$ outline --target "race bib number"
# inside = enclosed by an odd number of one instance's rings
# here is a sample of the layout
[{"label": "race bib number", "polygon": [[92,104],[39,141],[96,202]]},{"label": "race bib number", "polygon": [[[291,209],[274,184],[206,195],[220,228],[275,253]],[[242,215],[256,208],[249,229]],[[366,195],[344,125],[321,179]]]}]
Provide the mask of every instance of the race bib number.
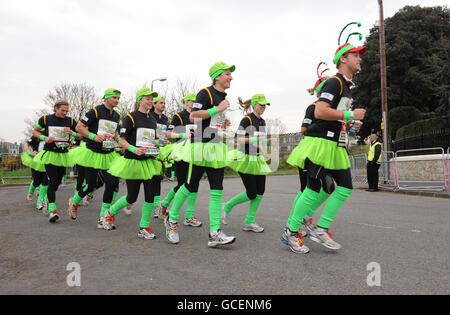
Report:
[{"label": "race bib number", "polygon": [[147,147],[154,146],[155,140],[155,131],[154,129],[142,128],[137,128],[136,135],[136,146],[141,147]]},{"label": "race bib number", "polygon": [[48,133],[49,137],[53,137],[55,142],[68,142],[69,140],[69,134],[65,133],[64,130],[65,127],[48,127]]},{"label": "race bib number", "polygon": [[100,118],[98,125],[98,129],[97,134],[106,135],[110,135],[114,136],[117,129],[118,124],[115,122],[107,120],[101,119]]}]

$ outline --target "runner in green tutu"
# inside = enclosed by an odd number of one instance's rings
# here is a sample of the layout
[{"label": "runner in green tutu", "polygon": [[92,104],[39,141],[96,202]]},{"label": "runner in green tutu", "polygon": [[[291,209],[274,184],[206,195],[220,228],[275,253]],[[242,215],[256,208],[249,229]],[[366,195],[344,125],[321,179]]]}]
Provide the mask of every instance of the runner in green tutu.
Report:
[{"label": "runner in green tutu", "polygon": [[47,193],[49,222],[54,223],[59,219],[56,203],[56,192],[66,171],[66,167],[73,165],[68,152],[70,140],[70,136],[80,138],[82,137],[75,132],[76,123],[73,118],[67,116],[69,109],[69,103],[64,100],[60,100],[55,103],[54,109],[55,113],[51,115],[45,115],[40,118],[33,132],[33,136],[45,142],[43,150],[36,155],[34,159],[36,159],[45,165],[46,172],[49,179],[49,183]]},{"label": "runner in green tutu", "polygon": [[232,151],[233,157],[230,167],[237,172],[240,176],[247,191],[240,193],[224,204],[222,215],[222,223],[227,224],[227,217],[236,205],[246,202],[250,202],[249,209],[243,226],[243,230],[259,233],[263,232],[264,228],[258,225],[255,221],[255,217],[265,191],[266,174],[270,173],[271,171],[264,158],[261,151],[261,146],[265,146],[268,142],[266,137],[265,120],[261,117],[270,104],[263,94],[255,94],[252,98],[244,102],[239,97],[239,103],[244,113],[248,114],[241,121],[236,134],[239,150]]},{"label": "runner in green tutu", "polygon": [[[114,191],[120,180],[116,177],[112,176],[106,172],[110,167],[113,161],[119,157],[119,153],[115,152],[115,147],[118,136],[118,129],[120,116],[114,109],[118,104],[121,93],[118,89],[110,88],[104,92],[104,104],[95,107],[86,113],[81,119],[77,126],[77,130],[85,139],[86,143],[85,147],[81,146],[77,148],[78,152],[73,158],[75,164],[85,167],[86,175],[87,188],[76,192],[74,196],[69,199],[68,216],[73,220],[77,219],[77,210],[84,197],[93,192],[97,188],[99,172],[102,172],[103,178],[105,183],[105,187],[102,206],[100,212],[100,218],[102,217],[105,209],[109,208],[113,199]],[[97,224],[100,228],[102,220],[97,220]]]},{"label": "runner in green tutu", "polygon": [[43,149],[45,142],[40,140],[32,135],[25,144],[24,147],[24,152],[21,157],[22,163],[26,166],[30,167],[32,176],[32,181],[30,184],[27,199],[31,201],[36,190],[38,188],[39,192],[38,197],[36,203],[36,209],[41,210],[46,206],[47,196],[48,182],[48,178],[45,169],[45,165],[38,160],[33,158]]},{"label": "runner in green tutu", "polygon": [[169,217],[165,217],[166,236],[169,242],[175,244],[179,242],[178,227],[178,221],[181,209],[186,199],[193,193],[197,193],[202,175],[206,171],[210,187],[210,198],[209,207],[210,229],[208,246],[213,247],[234,243],[236,237],[228,236],[220,230],[220,219],[222,204],[224,170],[228,163],[226,146],[223,141],[223,130],[231,123],[226,118],[224,111],[231,105],[226,98],[225,90],[230,87],[232,77],[231,73],[235,70],[235,66],[229,66],[222,62],[218,62],[210,68],[209,74],[213,82],[212,86],[202,89],[197,95],[190,117],[198,126],[191,140],[190,150],[185,151],[181,159],[190,164],[190,171],[186,182],[175,194],[174,201],[169,211]]},{"label": "runner in green tutu", "polygon": [[[190,114],[197,95],[194,93],[186,95],[182,101],[185,105],[186,109],[174,115],[168,129],[168,138],[179,140],[172,146],[172,152],[169,158],[174,160],[175,174],[177,178],[177,185],[171,189],[166,197],[161,204],[160,218],[164,218],[168,213],[167,209],[170,205],[176,193],[186,181],[188,175],[189,163],[185,162],[180,158],[183,154],[184,150],[190,149],[190,139],[196,127],[190,120]],[[194,216],[194,210],[198,192],[194,192],[189,195],[183,225],[198,227],[203,223]]]},{"label": "runner in green tutu", "polygon": [[338,48],[333,62],[337,65],[338,73],[326,81],[323,86],[314,110],[316,121],[307,129],[307,134],[294,150],[289,158],[288,163],[306,170],[308,177],[307,187],[296,202],[286,225],[282,233],[281,239],[295,253],[309,253],[309,248],[303,244],[299,230],[301,224],[306,214],[315,206],[322,187],[322,182],[328,174],[333,178],[337,185],[336,189],[327,201],[322,215],[317,225],[310,234],[309,238],[330,249],[337,250],[342,246],[334,241],[328,229],[335,216],[353,190],[350,168],[350,163],[346,149],[347,142],[347,123],[353,120],[363,120],[365,113],[365,109],[357,109],[351,111],[351,97],[350,86],[354,84],[351,80],[356,72],[360,71],[361,55],[366,52],[367,47],[356,47],[347,43]]},{"label": "runner in green tutu", "polygon": [[155,140],[157,124],[155,118],[148,112],[153,104],[153,100],[158,94],[147,88],[143,88],[137,92],[136,97],[135,111],[127,115],[121,122],[119,145],[126,150],[124,155],[116,160],[110,168],[109,173],[117,177],[126,179],[127,191],[127,195],[122,197],[108,209],[105,212],[103,226],[105,230],[110,230],[114,227],[115,216],[120,210],[136,202],[139,192],[142,183],[144,187],[145,199],[142,208],[142,214],[138,236],[140,238],[151,239],[155,238],[150,226],[150,222],[153,208],[155,207],[154,200],[157,184],[154,180],[155,176],[161,175],[162,169],[161,163],[155,159],[159,154],[160,142]]}]

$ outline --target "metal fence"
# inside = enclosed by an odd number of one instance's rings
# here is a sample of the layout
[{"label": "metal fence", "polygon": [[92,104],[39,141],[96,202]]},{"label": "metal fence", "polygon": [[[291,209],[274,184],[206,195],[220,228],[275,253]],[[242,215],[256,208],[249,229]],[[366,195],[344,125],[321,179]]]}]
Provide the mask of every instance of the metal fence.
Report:
[{"label": "metal fence", "polygon": [[[29,167],[23,165],[21,159],[21,155],[19,154],[0,153],[0,184],[5,184],[13,182],[23,182],[31,179],[31,171]],[[77,177],[76,167],[69,167],[65,169],[67,178],[73,178]]]},{"label": "metal fence", "polygon": [[[400,150],[395,153],[391,151],[387,152],[383,151],[382,159],[379,171],[379,184],[384,188],[404,190],[435,191],[442,191],[447,190],[450,186],[450,146],[446,151],[442,148],[431,148],[407,150]],[[352,178],[355,183],[367,184],[367,171],[366,167],[367,161],[367,154],[350,156]],[[438,153],[431,155],[429,153]]]},{"label": "metal fence", "polygon": [[[421,190],[442,191],[447,189],[447,169],[446,165],[447,159],[445,152],[443,148],[427,148],[423,149],[400,150],[395,153],[395,160],[397,175],[397,187],[401,190]],[[424,155],[425,153],[436,152],[436,151],[440,152],[436,155]],[[404,159],[401,159],[400,155],[404,155]],[[415,158],[410,158],[412,154]]]}]

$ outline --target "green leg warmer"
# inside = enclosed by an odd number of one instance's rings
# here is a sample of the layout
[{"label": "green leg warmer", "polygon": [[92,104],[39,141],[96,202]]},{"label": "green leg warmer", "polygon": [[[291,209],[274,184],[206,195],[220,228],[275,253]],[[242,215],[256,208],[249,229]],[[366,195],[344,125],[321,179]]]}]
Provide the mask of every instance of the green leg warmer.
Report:
[{"label": "green leg warmer", "polygon": [[158,207],[159,205],[159,201],[160,203],[161,196],[154,196],[154,201],[155,207]]},{"label": "green leg warmer", "polygon": [[74,202],[72,203],[76,205],[80,204],[83,198],[80,197],[77,191],[74,196],[72,202]]},{"label": "green leg warmer", "polygon": [[48,212],[49,213],[54,212],[52,211],[57,210],[56,204],[54,203],[49,203]]},{"label": "green leg warmer", "polygon": [[295,204],[288,221],[289,226],[290,230],[294,232],[298,232],[303,219],[308,212],[313,208],[315,204],[319,194],[312,190],[308,188],[306,188],[299,198]]},{"label": "green leg warmer", "polygon": [[162,201],[162,205],[164,208],[168,208],[170,205],[170,204],[174,198],[175,195],[175,191],[173,187],[169,192],[165,199]]},{"label": "green leg warmer", "polygon": [[209,214],[210,220],[210,232],[215,231],[220,229],[220,220],[222,204],[223,194],[223,190],[210,190]]},{"label": "green leg warmer", "polygon": [[186,219],[193,218],[194,216],[194,211],[196,202],[198,195],[197,191],[196,193],[191,193],[188,198],[187,201],[187,207],[186,211],[185,216]]},{"label": "green leg warmer", "polygon": [[130,205],[127,201],[126,198],[128,197],[124,196],[123,196],[115,203],[110,207],[110,214],[114,216],[115,215],[122,209]]},{"label": "green leg warmer", "polygon": [[[302,190],[301,192],[300,190],[296,197],[294,201],[292,209],[295,209],[296,203],[297,203],[299,198],[300,198],[302,194]],[[292,216],[294,212],[295,211],[291,211],[291,214],[288,220],[288,222],[292,220]]]},{"label": "green leg warmer", "polygon": [[117,198],[118,192],[113,192],[113,196],[111,204],[114,204]]},{"label": "green leg warmer", "polygon": [[346,201],[353,191],[353,190],[338,186],[326,204],[320,220],[317,225],[323,228],[329,228],[329,227],[335,216],[344,203]]},{"label": "green leg warmer", "polygon": [[28,193],[31,195],[33,194],[36,188],[35,186],[34,188],[34,183],[32,180],[29,187],[29,189]]},{"label": "green leg warmer", "polygon": [[143,228],[148,228],[150,225],[150,221],[153,209],[154,209],[154,205],[157,203],[150,203],[144,202],[142,208],[142,214],[140,223],[140,227]]},{"label": "green leg warmer", "polygon": [[104,216],[105,211],[110,208],[112,203],[102,203],[101,211],[100,214],[100,218],[103,218]]},{"label": "green leg warmer", "polygon": [[225,203],[224,208],[224,209],[227,214],[231,212],[233,207],[237,205],[245,202],[250,201],[246,192],[244,192],[237,195],[227,202]]},{"label": "green leg warmer", "polygon": [[191,194],[187,188],[183,184],[180,188],[175,195],[173,204],[169,211],[169,215],[170,219],[174,221],[178,221],[180,215],[180,211],[184,204],[184,203],[189,196]]},{"label": "green leg warmer", "polygon": [[321,190],[318,197],[317,202],[307,213],[308,218],[309,217],[313,217],[318,208],[327,200],[330,195],[323,190]]},{"label": "green leg warmer", "polygon": [[39,205],[40,202],[43,198],[45,200],[47,192],[48,186],[45,186],[41,184],[39,190],[39,194],[36,205]]},{"label": "green leg warmer", "polygon": [[262,195],[257,195],[256,198],[250,201],[249,212],[248,210],[247,216],[244,222],[244,224],[250,224],[255,223],[255,216],[260,204],[263,197]]}]

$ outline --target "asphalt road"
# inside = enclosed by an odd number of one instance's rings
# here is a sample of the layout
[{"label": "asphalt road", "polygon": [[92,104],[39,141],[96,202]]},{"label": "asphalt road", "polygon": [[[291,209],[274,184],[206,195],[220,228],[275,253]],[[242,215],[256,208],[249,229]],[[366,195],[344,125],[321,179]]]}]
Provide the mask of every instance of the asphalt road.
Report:
[{"label": "asphalt road", "polygon": [[[65,213],[68,198],[73,194],[73,184],[62,188],[57,194],[57,204],[60,209],[60,221],[51,225],[43,214],[34,209],[34,204],[25,200],[27,187],[0,188],[0,294],[158,294],[167,295],[190,294],[195,295],[226,294],[246,295],[355,294],[450,294],[450,248],[450,200],[383,192],[371,193],[357,189],[338,214],[331,227],[334,238],[344,247],[336,253],[307,239],[303,241],[312,249],[308,255],[294,254],[279,239],[299,186],[297,176],[269,176],[267,180],[265,195],[257,215],[257,222],[266,229],[262,234],[242,231],[242,225],[249,203],[236,207],[229,218],[230,224],[222,227],[226,234],[237,236],[236,242],[226,247],[212,249],[207,247],[209,187],[207,181],[202,181],[195,215],[205,224],[199,228],[179,226],[180,243],[176,245],[169,244],[165,237],[164,224],[158,219],[152,219],[152,226],[157,238],[153,240],[144,240],[137,237],[143,195],[143,191],[130,217],[120,212],[117,218],[117,231],[107,231],[96,229],[96,222],[101,204],[102,189],[98,192],[88,208],[80,208],[78,220],[72,222]],[[224,202],[243,190],[243,184],[239,178],[225,178],[224,183]],[[81,269],[81,286],[69,287],[67,280],[73,269],[66,270],[69,263],[77,263]],[[175,183],[165,181],[162,185],[163,197]],[[121,184],[119,196],[125,194],[126,187]],[[321,207],[315,217],[316,222],[321,212]]]}]

